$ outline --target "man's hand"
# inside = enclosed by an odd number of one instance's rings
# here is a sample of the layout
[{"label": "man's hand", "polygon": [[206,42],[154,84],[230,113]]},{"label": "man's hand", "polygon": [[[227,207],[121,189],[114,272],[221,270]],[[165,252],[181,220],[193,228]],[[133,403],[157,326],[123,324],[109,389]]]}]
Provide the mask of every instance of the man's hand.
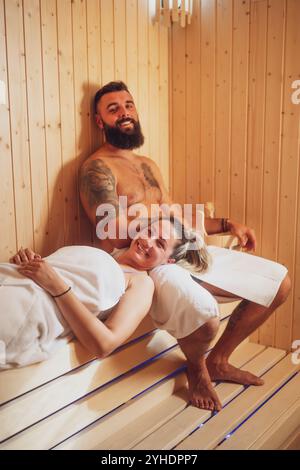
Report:
[{"label": "man's hand", "polygon": [[254,230],[242,224],[228,220],[227,224],[231,234],[235,236],[239,239],[240,245],[241,247],[246,249],[248,251],[255,251],[256,249],[256,238]]}]

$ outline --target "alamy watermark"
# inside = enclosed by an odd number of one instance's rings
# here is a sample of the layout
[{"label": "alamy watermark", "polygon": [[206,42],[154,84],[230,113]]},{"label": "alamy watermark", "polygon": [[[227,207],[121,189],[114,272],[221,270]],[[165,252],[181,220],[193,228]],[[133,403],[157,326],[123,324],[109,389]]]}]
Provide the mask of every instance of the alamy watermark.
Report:
[{"label": "alamy watermark", "polygon": [[6,362],[6,346],[4,342],[5,341],[0,340],[0,365],[4,365]]},{"label": "alamy watermark", "polygon": [[[162,235],[165,239],[170,239],[173,233],[174,238],[180,239],[183,235],[187,240],[195,240],[199,249],[199,244],[204,244],[203,236],[205,232],[204,223],[204,204],[184,204],[183,207],[179,204],[152,204],[148,206],[139,202],[128,207],[127,196],[119,196],[118,201],[118,211],[115,205],[109,203],[101,204],[97,207],[96,214],[97,223],[96,228],[97,237],[101,240],[111,239],[110,240],[120,239],[125,240],[129,238],[133,239],[137,236],[144,238],[149,238],[149,229],[151,232],[151,238],[157,238],[159,231],[158,227],[160,223],[161,219],[172,221],[174,217],[177,222],[174,232],[171,223],[162,227],[163,232]],[[189,249],[196,249],[191,242]],[[177,233],[179,225],[181,229],[181,233]]]},{"label": "alamy watermark", "polygon": [[300,363],[300,340],[294,340],[292,344],[292,350],[296,350],[292,352],[291,359],[293,364],[295,365],[299,365]]},{"label": "alamy watermark", "polygon": [[296,90],[292,93],[291,97],[291,100],[293,104],[298,105],[300,104],[300,80],[295,80],[294,82],[293,80],[291,87]]}]

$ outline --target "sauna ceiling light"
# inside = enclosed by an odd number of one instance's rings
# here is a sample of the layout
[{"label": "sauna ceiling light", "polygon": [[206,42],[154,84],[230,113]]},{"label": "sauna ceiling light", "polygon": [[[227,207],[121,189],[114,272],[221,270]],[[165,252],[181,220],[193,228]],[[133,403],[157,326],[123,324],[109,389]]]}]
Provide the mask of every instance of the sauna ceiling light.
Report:
[{"label": "sauna ceiling light", "polygon": [[156,21],[160,22],[168,27],[170,27],[173,22],[179,22],[182,28],[186,26],[186,25],[191,23],[192,12],[193,4],[193,0],[156,0]]}]

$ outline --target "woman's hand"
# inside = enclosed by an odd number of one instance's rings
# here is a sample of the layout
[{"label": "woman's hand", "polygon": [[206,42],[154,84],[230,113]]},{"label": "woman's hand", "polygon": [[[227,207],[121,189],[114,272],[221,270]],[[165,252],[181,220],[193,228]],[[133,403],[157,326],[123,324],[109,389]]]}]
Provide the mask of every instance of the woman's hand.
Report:
[{"label": "woman's hand", "polygon": [[61,277],[59,276],[49,263],[42,259],[34,259],[27,262],[23,262],[18,269],[20,273],[36,282],[39,286],[43,288],[52,295],[57,295],[62,292],[68,287]]},{"label": "woman's hand", "polygon": [[35,259],[41,259],[41,255],[38,254],[34,252],[31,248],[25,248],[24,250],[22,246],[17,253],[12,257],[10,258],[9,262],[12,263],[19,265],[23,262],[28,262]]},{"label": "woman's hand", "polygon": [[228,220],[227,224],[231,234],[236,236],[239,240],[241,247],[246,249],[247,251],[251,251],[251,250],[255,251],[256,247],[256,238],[254,230],[250,228],[245,225]]}]

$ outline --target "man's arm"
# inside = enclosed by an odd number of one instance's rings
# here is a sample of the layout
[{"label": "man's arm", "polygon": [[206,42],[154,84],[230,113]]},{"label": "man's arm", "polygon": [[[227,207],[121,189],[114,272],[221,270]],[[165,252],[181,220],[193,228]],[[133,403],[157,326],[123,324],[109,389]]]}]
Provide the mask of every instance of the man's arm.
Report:
[{"label": "man's arm", "polygon": [[207,232],[208,235],[214,234],[221,233],[224,231],[223,228],[222,219],[220,218],[211,218],[205,217],[205,228]]},{"label": "man's arm", "polygon": [[96,160],[89,160],[82,165],[80,172],[79,184],[81,201],[89,218],[94,225],[97,223],[96,216],[96,211],[98,206],[105,203],[110,204],[114,207],[117,215],[119,214],[119,208],[118,197],[116,189],[116,179],[111,170],[104,162],[101,158]]},{"label": "man's arm", "polygon": [[[241,246],[247,250],[247,251],[256,250],[256,238],[254,230],[242,224],[226,219],[227,220],[225,231],[227,231],[238,238]],[[151,163],[151,167],[153,174],[161,189],[162,193],[162,203],[172,205],[173,203],[164,185],[163,178],[157,165],[152,160],[148,159]],[[222,218],[204,218],[204,227],[208,235],[220,233],[224,233],[224,223]],[[174,211],[174,215],[178,217],[183,222],[186,227],[190,226],[189,222],[180,216],[181,212]],[[195,207],[193,207],[192,216],[192,227],[196,228],[196,216]],[[201,229],[200,232],[202,234]]]},{"label": "man's arm", "polygon": [[[104,219],[107,218],[107,212],[102,215],[96,215],[98,206],[102,204],[110,204],[114,219],[116,238],[101,240],[101,248],[111,252],[113,247],[120,248],[126,246],[130,243],[129,239],[118,240],[119,226],[121,223],[126,229],[127,225],[126,215],[120,211],[117,190],[117,180],[111,169],[101,158],[86,161],[83,165],[80,172],[79,184],[80,190],[80,196],[82,204],[90,220],[95,227]],[[105,227],[102,227],[103,232]]]},{"label": "man's arm", "polygon": [[229,232],[235,236],[239,239],[240,246],[244,248],[248,251],[256,251],[256,238],[255,231],[243,224],[238,223],[228,219],[216,218],[205,218],[205,228],[208,235],[220,233],[224,232],[223,220],[226,220],[225,227],[225,231]]}]

